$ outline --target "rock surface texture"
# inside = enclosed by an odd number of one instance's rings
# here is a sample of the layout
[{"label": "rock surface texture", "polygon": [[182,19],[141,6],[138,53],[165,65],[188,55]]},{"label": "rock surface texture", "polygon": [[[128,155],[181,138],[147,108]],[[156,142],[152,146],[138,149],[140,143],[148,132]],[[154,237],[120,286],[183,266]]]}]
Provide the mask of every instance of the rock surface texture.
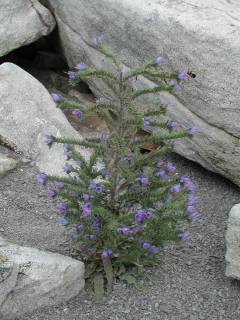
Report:
[{"label": "rock surface texture", "polygon": [[17,163],[17,161],[4,155],[0,153],[0,177],[4,176],[8,171],[12,170],[16,167]]},{"label": "rock surface texture", "polygon": [[41,251],[28,247],[24,247],[9,243],[0,237],[0,315],[0,319],[11,320],[33,310],[45,306],[54,305],[68,300],[77,295],[84,286],[84,264],[81,262],[68,257],[53,253]]},{"label": "rock surface texture", "polygon": [[0,56],[6,55],[9,52],[15,49],[20,47],[31,43],[43,36],[47,35],[52,31],[55,26],[55,21],[51,13],[43,6],[39,2],[35,0],[16,0],[12,1],[6,0],[1,0],[0,3]]},{"label": "rock surface texture", "polygon": [[[82,61],[97,66],[103,66],[107,64],[101,55],[89,45],[90,39],[96,35],[103,35],[108,46],[119,55],[126,67],[135,66],[150,61],[158,56],[162,56],[166,59],[162,70],[193,70],[198,76],[192,81],[183,84],[181,92],[176,96],[168,94],[162,94],[157,97],[145,99],[144,103],[165,103],[168,107],[169,117],[179,121],[184,127],[196,126],[200,131],[193,140],[187,140],[175,148],[177,152],[211,170],[221,174],[240,186],[240,173],[239,169],[240,157],[240,114],[239,97],[240,91],[238,82],[240,66],[240,21],[239,17],[240,5],[239,0],[201,0],[197,1],[167,0],[160,1],[154,0],[103,0],[100,7],[98,0],[87,1],[81,0],[41,0],[54,12],[58,25],[64,53],[70,67]],[[106,87],[96,81],[90,84],[95,94],[106,92]],[[144,83],[151,86],[155,85],[151,80],[143,79]]]},{"label": "rock surface texture", "polygon": [[235,278],[239,280],[240,280],[240,249],[239,251],[240,243],[240,204],[236,204],[231,210],[229,214],[228,225],[226,235],[226,247],[227,245],[226,260],[227,265],[226,268],[226,274],[228,277]]},{"label": "rock surface texture", "polygon": [[[45,135],[50,134],[60,137],[68,137],[81,139],[80,135],[73,129],[63,114],[61,110],[57,109],[51,97],[43,85],[29,74],[16,65],[9,63],[5,63],[0,66],[0,77],[1,81],[0,90],[0,98],[1,102],[0,109],[0,140],[2,140],[13,149],[21,152],[27,157],[33,159],[40,170],[45,173],[55,175],[63,175],[63,168],[66,158],[63,154],[63,149],[62,145],[54,145],[50,148],[44,144],[44,139]],[[85,155],[88,153],[85,150]]]}]

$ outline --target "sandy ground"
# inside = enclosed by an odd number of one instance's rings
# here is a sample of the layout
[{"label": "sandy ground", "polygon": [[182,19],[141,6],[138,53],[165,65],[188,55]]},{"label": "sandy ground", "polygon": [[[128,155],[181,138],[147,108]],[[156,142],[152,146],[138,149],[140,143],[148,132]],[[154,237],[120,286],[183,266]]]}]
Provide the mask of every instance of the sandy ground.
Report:
[{"label": "sandy ground", "polygon": [[[116,283],[112,295],[103,299],[101,302],[97,302],[85,291],[69,302],[55,307],[45,308],[20,318],[17,320],[158,320],[181,320],[185,319],[194,320],[240,320],[240,282],[225,278],[225,243],[224,239],[228,212],[232,206],[240,201],[240,190],[228,181],[214,174],[207,171],[193,163],[174,155],[170,159],[176,163],[180,173],[190,176],[196,185],[197,205],[201,215],[200,219],[190,227],[191,236],[187,245],[179,249],[173,248],[168,249],[159,267],[147,269],[144,276],[147,290],[143,292],[137,291],[134,287],[121,283]],[[14,242],[68,255],[71,254],[71,243],[65,229],[56,222],[56,215],[53,209],[53,201],[46,196],[46,191],[35,183],[35,177],[38,171],[28,163],[20,163],[17,169],[0,180],[0,226],[1,234]],[[0,151],[10,153],[2,148]]]}]

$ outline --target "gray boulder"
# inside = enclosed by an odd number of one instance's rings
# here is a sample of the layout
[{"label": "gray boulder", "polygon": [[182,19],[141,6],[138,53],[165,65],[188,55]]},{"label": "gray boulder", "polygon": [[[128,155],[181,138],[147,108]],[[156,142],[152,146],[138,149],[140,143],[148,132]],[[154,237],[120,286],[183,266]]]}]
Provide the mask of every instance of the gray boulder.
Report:
[{"label": "gray boulder", "polygon": [[6,0],[1,0],[0,3],[0,56],[6,55],[9,52],[15,49],[20,47],[31,43],[43,36],[47,35],[52,31],[55,26],[55,21],[51,13],[43,6],[39,2],[35,0],[16,0],[12,1]]},{"label": "gray boulder", "polygon": [[14,159],[8,157],[3,154],[0,153],[0,177],[5,175],[8,171],[12,170],[16,167],[17,163],[18,162]]},{"label": "gray boulder", "polygon": [[0,319],[9,320],[15,319],[24,314],[45,306],[55,305],[66,301],[77,295],[84,286],[84,264],[81,262],[68,257],[53,253],[40,251],[29,247],[24,247],[9,243],[0,237]]},{"label": "gray boulder", "polygon": [[[1,102],[0,107],[0,136],[3,141],[13,149],[21,152],[27,157],[33,159],[41,172],[54,175],[63,175],[63,168],[66,158],[63,154],[63,149],[62,145],[54,145],[50,148],[44,144],[44,139],[45,135],[50,134],[60,137],[66,137],[80,139],[82,138],[72,127],[60,109],[57,109],[50,95],[43,85],[29,74],[16,65],[9,63],[5,63],[0,66],[0,77],[1,81],[0,92],[0,98]],[[83,153],[85,156],[89,153],[84,149]]]},{"label": "gray boulder", "polygon": [[[106,42],[112,51],[119,55],[126,67],[135,66],[150,61],[159,55],[165,57],[165,64],[162,70],[185,70],[192,69],[197,75],[196,79],[183,84],[181,93],[176,96],[168,94],[160,94],[154,98],[147,98],[142,102],[146,104],[164,103],[168,105],[168,115],[186,127],[196,126],[200,130],[193,140],[188,139],[176,147],[176,151],[187,158],[197,162],[209,170],[219,173],[240,185],[240,173],[239,169],[240,157],[240,131],[239,127],[240,117],[239,99],[240,91],[238,81],[240,74],[240,44],[238,40],[240,35],[240,25],[238,14],[240,7],[239,1],[199,0],[196,6],[196,1],[168,0],[164,1],[150,0],[103,0],[100,7],[98,0],[87,1],[83,0],[42,0],[43,3],[51,8],[55,15],[59,29],[63,50],[70,67],[82,62],[100,67],[105,66],[109,67],[102,55],[89,45],[91,39],[96,35],[103,35]],[[109,92],[103,82],[93,81],[90,85],[95,94],[105,94]],[[141,79],[145,84],[151,86],[156,85],[151,80]]]},{"label": "gray boulder", "polygon": [[240,243],[240,204],[236,204],[231,210],[229,214],[228,224],[227,228],[226,237],[226,245],[227,249],[226,254],[226,276],[240,280],[240,249],[239,251]]}]

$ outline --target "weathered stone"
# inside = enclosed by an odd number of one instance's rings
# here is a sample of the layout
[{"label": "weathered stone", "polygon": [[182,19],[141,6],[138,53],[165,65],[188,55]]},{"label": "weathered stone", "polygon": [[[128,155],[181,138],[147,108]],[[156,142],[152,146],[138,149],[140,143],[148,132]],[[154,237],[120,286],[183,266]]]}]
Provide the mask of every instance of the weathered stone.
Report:
[{"label": "weathered stone", "polygon": [[[1,81],[0,92],[0,98],[1,102],[0,107],[0,135],[3,140],[13,148],[23,153],[25,157],[29,157],[35,161],[40,170],[48,174],[59,175],[63,174],[63,168],[66,158],[63,154],[63,150],[62,145],[54,145],[50,148],[43,142],[46,134],[51,134],[60,137],[65,137],[81,139],[81,137],[71,126],[64,115],[61,110],[57,109],[51,97],[43,85],[29,74],[14,64],[9,63],[5,63],[0,66],[0,77]],[[82,155],[87,156],[89,152],[85,149]]]},{"label": "weathered stone", "polygon": [[240,245],[240,204],[236,204],[231,210],[229,214],[228,224],[227,228],[226,237],[226,245],[227,249],[226,254],[226,276],[233,278],[239,279],[240,281],[240,249],[239,251]]},{"label": "weathered stone", "polygon": [[[81,262],[68,257],[53,253],[40,251],[29,247],[24,247],[9,243],[0,237],[0,250],[1,254],[0,259],[0,319],[11,320],[41,307],[58,304],[68,300],[77,295],[84,286],[84,264]],[[1,261],[1,255],[3,258]]]},{"label": "weathered stone", "polygon": [[5,175],[8,171],[13,170],[16,166],[17,165],[17,161],[4,155],[5,154],[0,154],[0,177]]},{"label": "weathered stone", "polygon": [[6,0],[1,0],[0,3],[0,56],[6,55],[9,52],[15,49],[20,47],[31,43],[43,36],[49,34],[53,29],[55,25],[55,21],[51,13],[43,6],[39,2],[35,0],[16,0],[12,1]]},{"label": "weathered stone", "polygon": [[[185,70],[192,69],[197,75],[196,79],[183,85],[182,91],[177,97],[169,94],[160,94],[153,98],[145,97],[144,105],[159,103],[168,104],[168,116],[178,121],[185,127],[198,126],[199,132],[193,140],[188,139],[176,148],[177,152],[211,170],[221,174],[240,185],[240,173],[239,168],[240,158],[239,99],[240,91],[238,81],[240,73],[240,44],[238,40],[240,35],[240,21],[237,13],[240,9],[239,1],[198,0],[197,6],[195,1],[171,0],[160,1],[154,0],[103,0],[100,7],[98,0],[87,1],[81,0],[41,0],[52,8],[57,21],[64,54],[70,67],[82,62],[99,67],[110,66],[99,52],[89,45],[93,36],[103,34],[106,42],[112,51],[119,55],[125,66],[135,66],[152,60],[161,55],[166,59],[162,70]],[[103,95],[109,92],[101,81],[93,81],[89,83],[94,93]],[[144,84],[152,86],[156,85],[151,80],[143,79]],[[221,25],[221,30],[215,26]]]}]

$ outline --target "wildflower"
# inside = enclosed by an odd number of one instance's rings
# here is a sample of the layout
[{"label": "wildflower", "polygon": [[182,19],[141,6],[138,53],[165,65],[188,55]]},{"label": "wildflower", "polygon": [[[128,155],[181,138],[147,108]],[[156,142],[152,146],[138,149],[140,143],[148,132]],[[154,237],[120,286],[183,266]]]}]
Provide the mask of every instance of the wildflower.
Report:
[{"label": "wildflower", "polygon": [[178,184],[173,186],[172,186],[170,190],[170,192],[172,195],[176,195],[176,193],[180,192],[181,188],[182,187]]},{"label": "wildflower", "polygon": [[123,160],[126,164],[127,163],[133,160],[133,154],[131,153],[127,154],[129,155],[124,156]]},{"label": "wildflower", "polygon": [[92,220],[92,224],[91,229],[94,231],[98,232],[99,230],[99,222],[97,217],[95,215]]},{"label": "wildflower", "polygon": [[59,102],[61,99],[60,95],[56,94],[57,93],[52,93],[51,96],[54,102]]},{"label": "wildflower", "polygon": [[109,258],[107,257],[112,254],[112,249],[111,248],[107,248],[105,249],[104,249],[101,255],[102,260],[107,259],[105,258]]},{"label": "wildflower", "polygon": [[74,230],[71,234],[71,239],[75,241],[77,241],[79,237],[78,233],[75,231]]},{"label": "wildflower", "polygon": [[186,187],[187,190],[192,192],[193,190],[194,192],[194,188],[195,189],[193,184],[192,183],[188,183]]},{"label": "wildflower", "polygon": [[150,211],[148,211],[144,209],[140,209],[134,212],[135,223],[136,222],[137,224],[141,224],[144,219],[152,217],[153,213]]},{"label": "wildflower", "polygon": [[197,133],[198,129],[195,127],[191,127],[193,128],[189,128],[186,130],[189,136],[192,136]]},{"label": "wildflower", "polygon": [[61,204],[57,204],[55,207],[59,212],[66,213],[67,209],[67,204],[65,203],[59,203]]},{"label": "wildflower", "polygon": [[158,171],[154,173],[154,176],[158,177],[162,179],[166,179],[166,175],[165,171],[161,170],[163,171]]},{"label": "wildflower", "polygon": [[187,207],[186,208],[188,213],[192,213],[196,210],[195,209],[193,205],[187,205]]},{"label": "wildflower", "polygon": [[85,235],[85,237],[87,240],[94,241],[97,239],[97,236],[93,234],[89,234]]},{"label": "wildflower", "polygon": [[117,232],[123,234],[129,234],[130,230],[130,228],[126,227],[119,227],[118,229],[117,227]]},{"label": "wildflower", "polygon": [[187,78],[187,73],[186,73],[183,71],[178,71],[176,74],[177,78],[180,80],[186,80]]},{"label": "wildflower", "polygon": [[158,248],[153,246],[151,246],[148,248],[148,252],[155,254],[158,253]]},{"label": "wildflower", "polygon": [[64,155],[68,158],[70,158],[72,155],[72,151],[65,149],[64,151]]},{"label": "wildflower", "polygon": [[177,122],[175,121],[169,120],[167,123],[167,127],[170,129],[176,128],[177,126]]},{"label": "wildflower", "polygon": [[97,194],[98,193],[102,193],[103,192],[103,188],[100,186],[96,186],[95,190]]},{"label": "wildflower", "polygon": [[85,202],[87,203],[83,203],[81,206],[83,217],[86,217],[90,215],[91,211],[92,204],[89,202]]},{"label": "wildflower", "polygon": [[130,233],[130,234],[134,236],[135,235],[141,232],[141,231],[140,227],[136,226],[135,226],[131,228]]},{"label": "wildflower", "polygon": [[164,58],[160,56],[156,58],[155,63],[155,64],[159,65],[163,63],[164,63]]},{"label": "wildflower", "polygon": [[166,170],[170,173],[174,173],[176,171],[176,167],[171,163],[169,163],[171,162],[167,163]]},{"label": "wildflower", "polygon": [[77,117],[81,117],[82,113],[80,109],[75,109],[71,111],[71,113],[72,115]]},{"label": "wildflower", "polygon": [[36,179],[38,184],[43,185],[45,182],[47,178],[47,175],[45,174],[40,174],[42,175],[37,175]]},{"label": "wildflower", "polygon": [[54,138],[53,135],[46,135],[44,139],[44,143],[48,145],[49,146],[51,146],[53,142]]},{"label": "wildflower", "polygon": [[80,70],[78,71],[86,69],[86,65],[84,63],[80,63],[76,65],[75,69]]},{"label": "wildflower", "polygon": [[150,125],[151,124],[150,120],[149,120],[145,118],[143,118],[143,127],[146,127]]},{"label": "wildflower", "polygon": [[164,161],[162,160],[158,160],[155,164],[156,169],[157,168],[161,168],[164,164]]},{"label": "wildflower", "polygon": [[76,73],[72,71],[68,71],[67,73],[69,77],[70,80],[75,81],[77,78]]},{"label": "wildflower", "polygon": [[82,197],[85,201],[88,201],[92,198],[94,198],[94,196],[89,194],[83,194]]},{"label": "wildflower", "polygon": [[69,223],[69,222],[65,216],[60,216],[59,218],[58,216],[58,221],[63,225],[68,225]]},{"label": "wildflower", "polygon": [[194,205],[194,204],[196,200],[194,195],[193,194],[189,194],[187,197],[187,205],[190,205],[188,206],[193,205]]},{"label": "wildflower", "polygon": [[159,250],[155,247],[150,245],[148,241],[146,241],[142,240],[141,243],[142,247],[150,253],[157,253],[158,251]]},{"label": "wildflower", "polygon": [[101,45],[102,45],[103,41],[103,36],[102,35],[100,36],[95,36],[92,40],[93,45],[97,46],[97,47]]},{"label": "wildflower", "polygon": [[93,180],[91,180],[89,184],[88,190],[91,191],[93,191],[97,186],[96,182]]},{"label": "wildflower", "polygon": [[84,226],[80,224],[72,224],[71,227],[75,229],[82,230],[84,230]]},{"label": "wildflower", "polygon": [[191,179],[187,177],[181,177],[180,179],[180,183],[184,184],[185,185],[189,185],[187,184],[191,183]]},{"label": "wildflower", "polygon": [[180,231],[178,234],[179,239],[183,241],[186,241],[189,237],[189,232],[187,231]]},{"label": "wildflower", "polygon": [[142,185],[146,187],[149,185],[149,181],[148,177],[144,176],[141,176],[137,178],[137,181]]},{"label": "wildflower", "polygon": [[56,195],[56,191],[51,189],[47,189],[47,194],[52,197],[54,197]]},{"label": "wildflower", "polygon": [[57,189],[60,189],[64,187],[64,184],[61,182],[55,181],[51,183],[52,186]]},{"label": "wildflower", "polygon": [[67,163],[65,163],[63,167],[64,172],[69,173],[71,171],[72,167],[72,166]]}]

